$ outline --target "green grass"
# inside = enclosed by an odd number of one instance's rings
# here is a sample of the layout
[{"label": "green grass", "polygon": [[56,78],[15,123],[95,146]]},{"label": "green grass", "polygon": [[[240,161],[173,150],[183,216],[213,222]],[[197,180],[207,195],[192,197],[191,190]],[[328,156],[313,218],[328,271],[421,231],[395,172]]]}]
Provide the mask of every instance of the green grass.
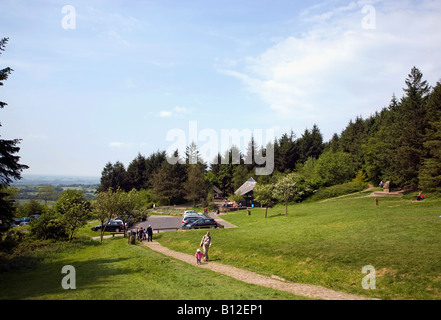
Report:
[{"label": "green grass", "polygon": [[[266,220],[262,209],[252,209],[250,217],[243,211],[221,216],[239,228],[211,230],[213,241],[210,260],[232,265],[269,276],[275,275],[294,282],[315,284],[350,293],[385,299],[441,299],[441,200],[429,199],[422,202],[415,202],[405,198],[380,198],[378,207],[372,198],[357,198],[345,197],[324,202],[309,202],[290,206],[285,218],[283,205],[270,209]],[[127,245],[127,239],[114,238],[103,241],[78,241],[57,244],[50,249],[35,250],[22,265],[26,267],[0,274],[0,299],[240,299],[298,299],[294,295],[266,288],[251,285],[166,257],[143,246]],[[206,230],[190,230],[179,232],[171,232],[155,235],[155,240],[172,249],[193,254]],[[61,286],[61,268],[67,264],[74,265],[77,273],[77,290],[64,290]],[[361,271],[364,265],[373,265],[376,270],[376,290],[364,290],[360,284],[365,275]],[[90,236],[87,225],[77,234]]]},{"label": "green grass", "polygon": [[[213,244],[211,259],[267,275],[276,275],[294,282],[316,284],[341,291],[385,299],[441,299],[441,235],[440,200],[428,200],[417,202],[402,199],[386,198],[379,199],[379,205],[375,206],[373,198],[343,199],[323,203],[313,202],[289,206],[288,217],[284,217],[284,207],[279,207],[269,210],[267,219],[264,219],[264,209],[253,209],[250,217],[242,212],[223,216],[224,219],[240,227],[234,229],[212,230]],[[160,242],[173,249],[189,253],[194,251],[205,231],[193,230],[184,232],[166,233],[161,235]],[[373,265],[376,270],[376,290],[364,290],[360,284],[365,274],[360,273],[364,265]]]},{"label": "green grass", "polygon": [[[119,239],[113,238],[100,243],[96,241],[77,241],[73,243],[56,244],[52,249],[34,253],[32,257],[35,261],[31,269],[21,269],[0,274],[0,299],[32,299],[69,300],[118,299],[169,300],[206,299],[221,300],[225,299],[242,300],[251,299],[255,300],[276,299],[300,299],[302,298],[284,292],[247,284],[219,274],[169,258],[140,245],[128,245],[126,239]],[[60,284],[65,275],[60,272],[65,264],[75,266],[76,274],[76,290],[64,290]]]}]

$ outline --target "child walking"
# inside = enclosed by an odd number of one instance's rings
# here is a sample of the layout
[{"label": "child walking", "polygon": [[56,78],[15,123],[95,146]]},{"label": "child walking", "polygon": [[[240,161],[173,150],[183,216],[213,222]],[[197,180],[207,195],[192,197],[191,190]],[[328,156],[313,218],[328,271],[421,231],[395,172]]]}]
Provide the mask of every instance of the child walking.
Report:
[{"label": "child walking", "polygon": [[205,253],[202,253],[200,249],[197,249],[197,252],[195,254],[197,265],[201,265],[201,259],[204,254]]}]

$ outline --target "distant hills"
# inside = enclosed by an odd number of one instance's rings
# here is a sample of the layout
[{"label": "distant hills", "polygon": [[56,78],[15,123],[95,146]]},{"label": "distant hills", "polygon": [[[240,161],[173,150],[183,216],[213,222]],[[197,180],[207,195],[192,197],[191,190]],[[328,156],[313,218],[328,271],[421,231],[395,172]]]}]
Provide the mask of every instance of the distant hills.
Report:
[{"label": "distant hills", "polygon": [[91,177],[73,176],[51,175],[41,175],[23,174],[22,179],[14,182],[13,185],[17,186],[24,185],[41,185],[45,184],[57,186],[58,185],[100,185],[100,177]]}]

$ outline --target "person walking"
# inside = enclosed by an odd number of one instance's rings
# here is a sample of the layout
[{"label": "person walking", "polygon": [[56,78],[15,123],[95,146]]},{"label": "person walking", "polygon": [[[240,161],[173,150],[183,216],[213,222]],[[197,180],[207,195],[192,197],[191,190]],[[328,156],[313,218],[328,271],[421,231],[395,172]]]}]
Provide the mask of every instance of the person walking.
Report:
[{"label": "person walking", "polygon": [[147,229],[147,240],[148,242],[152,241],[152,237],[153,231],[151,225],[149,225]]},{"label": "person walking", "polygon": [[207,232],[203,237],[199,246],[203,248],[205,257],[205,261],[208,262],[209,260],[208,252],[210,247],[211,249],[212,240],[209,232]]}]

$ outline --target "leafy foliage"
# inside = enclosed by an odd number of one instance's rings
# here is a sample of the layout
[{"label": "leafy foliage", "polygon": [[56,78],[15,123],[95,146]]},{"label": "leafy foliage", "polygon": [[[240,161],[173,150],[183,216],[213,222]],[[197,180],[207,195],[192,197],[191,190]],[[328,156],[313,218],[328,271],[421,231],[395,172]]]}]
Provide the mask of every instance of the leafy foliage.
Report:
[{"label": "leafy foliage", "polygon": [[[19,163],[20,157],[16,155],[21,149],[17,146],[21,140],[19,139],[8,140],[0,139],[0,220],[7,222],[12,218],[14,208],[13,201],[10,199],[8,194],[3,190],[15,180],[21,179],[21,172],[29,167]],[[0,70],[0,86],[3,86],[3,81],[6,81],[13,70],[8,67]],[[5,50],[4,48],[10,38],[2,38],[0,41],[0,54]],[[0,101],[0,108],[4,108],[7,104],[7,103]]]},{"label": "leafy foliage", "polygon": [[55,210],[62,215],[62,219],[65,224],[70,236],[72,240],[75,230],[82,226],[86,224],[87,220],[86,220],[89,215],[91,211],[91,205],[89,201],[85,199],[82,191],[70,189],[63,192],[60,196],[55,206]]}]

